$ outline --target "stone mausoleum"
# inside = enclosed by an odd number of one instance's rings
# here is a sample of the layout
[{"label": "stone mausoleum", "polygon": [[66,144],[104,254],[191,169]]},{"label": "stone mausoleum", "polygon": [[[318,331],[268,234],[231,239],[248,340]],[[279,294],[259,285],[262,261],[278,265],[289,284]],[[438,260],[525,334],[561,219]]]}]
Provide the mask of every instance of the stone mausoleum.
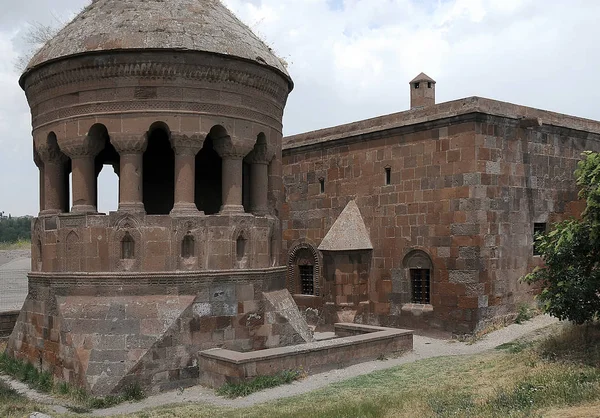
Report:
[{"label": "stone mausoleum", "polygon": [[[32,271],[29,277],[29,291],[6,352],[98,394],[114,393],[135,382],[146,388],[167,389],[198,382],[197,352],[217,346],[242,352],[313,341],[313,336],[286,288],[286,267],[280,267],[281,233],[279,216],[282,203],[282,115],[293,84],[283,64],[253,33],[216,0],[172,0],[167,3],[157,0],[95,0],[34,56],[20,80],[31,108],[33,131],[33,155],[40,174],[40,211],[32,230]],[[103,170],[114,170],[119,176],[119,210],[106,214],[97,212],[97,176]]]},{"label": "stone mausoleum", "polygon": [[534,233],[546,230],[552,223],[582,213],[573,173],[583,150],[600,151],[600,122],[473,96],[437,105],[435,101],[436,81],[422,73],[409,83],[411,108],[406,111],[284,138],[283,150],[285,201],[281,214],[284,242],[281,262],[288,265],[288,288],[312,324],[327,327],[338,321],[439,330],[462,334],[479,331],[494,322],[513,319],[521,304],[531,304],[536,289],[519,282],[519,278],[543,262],[534,249]]}]

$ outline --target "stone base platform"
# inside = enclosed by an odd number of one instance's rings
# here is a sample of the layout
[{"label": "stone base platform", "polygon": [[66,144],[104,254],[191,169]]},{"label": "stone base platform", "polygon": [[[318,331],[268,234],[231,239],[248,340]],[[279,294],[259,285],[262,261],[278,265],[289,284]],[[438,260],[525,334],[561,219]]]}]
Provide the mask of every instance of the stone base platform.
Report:
[{"label": "stone base platform", "polygon": [[200,375],[197,357],[199,351],[217,347],[243,351],[257,350],[299,344],[313,340],[311,331],[300,315],[290,293],[285,289],[285,268],[268,268],[258,270],[161,273],[123,273],[107,274],[31,273],[29,277],[29,292],[8,343],[7,353],[13,357],[30,362],[39,368],[51,372],[59,379],[85,388],[96,396],[121,392],[127,385],[138,383],[149,393],[197,384]]},{"label": "stone base platform", "polygon": [[244,353],[225,349],[213,349],[201,352],[199,356],[200,382],[205,385],[216,388],[226,383],[239,383],[258,376],[273,375],[285,370],[303,370],[310,374],[317,373],[371,360],[384,356],[413,350],[413,331],[339,322],[335,326],[335,334],[337,338],[291,346]]}]

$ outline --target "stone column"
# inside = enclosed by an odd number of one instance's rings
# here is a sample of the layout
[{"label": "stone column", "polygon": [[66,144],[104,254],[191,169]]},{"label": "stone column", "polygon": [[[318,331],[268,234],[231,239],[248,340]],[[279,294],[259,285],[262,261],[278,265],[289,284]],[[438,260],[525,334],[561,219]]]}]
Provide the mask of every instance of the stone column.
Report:
[{"label": "stone column", "polygon": [[59,143],[62,150],[71,158],[72,164],[72,198],[73,202],[72,213],[93,213],[97,212],[96,205],[97,182],[95,168],[95,158],[105,145],[106,139],[97,137],[85,136],[60,140]]},{"label": "stone column", "polygon": [[56,141],[43,140],[35,142],[35,150],[43,167],[40,172],[40,178],[41,182],[40,187],[43,204],[40,208],[40,216],[48,215],[52,215],[64,212],[67,208],[62,206],[68,191],[65,187],[65,165],[68,161],[68,157],[62,153]]},{"label": "stone column", "polygon": [[132,212],[141,213],[145,212],[143,200],[143,154],[147,147],[148,140],[146,134],[141,135],[129,134],[116,134],[111,136],[111,142],[121,157],[118,170],[114,167],[119,176],[119,204],[118,211],[123,212]]},{"label": "stone column", "polygon": [[34,164],[38,167],[39,171],[39,202],[40,212],[44,211],[45,201],[44,190],[45,188],[44,166],[43,162],[40,157],[34,146]]},{"label": "stone column", "polygon": [[246,159],[250,165],[250,209],[253,214],[260,216],[265,215],[269,213],[268,202],[269,173],[268,166],[273,157],[274,151],[270,150],[266,143],[255,145],[253,150]]},{"label": "stone column", "polygon": [[175,216],[197,216],[203,213],[197,209],[195,202],[195,173],[196,155],[201,149],[207,134],[203,133],[188,136],[181,134],[171,133],[171,141],[175,155],[175,199],[173,208],[171,214]]},{"label": "stone column", "polygon": [[251,151],[255,141],[251,139],[244,139],[227,136],[213,141],[215,151],[222,157],[222,192],[223,200],[220,213],[235,213],[244,212],[242,197],[242,182],[243,158]]}]

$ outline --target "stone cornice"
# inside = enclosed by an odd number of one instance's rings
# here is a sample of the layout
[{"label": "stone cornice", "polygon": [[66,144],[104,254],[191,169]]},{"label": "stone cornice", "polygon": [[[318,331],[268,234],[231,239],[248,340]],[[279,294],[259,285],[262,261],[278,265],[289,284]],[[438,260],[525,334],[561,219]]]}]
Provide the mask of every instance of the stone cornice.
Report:
[{"label": "stone cornice", "polygon": [[[264,274],[281,273],[285,273],[287,269],[286,265],[277,267],[272,267],[256,269],[251,269],[207,270],[187,271],[137,272],[113,272],[91,273],[55,272],[50,273],[46,272],[30,272],[28,276],[30,279],[61,280],[61,281],[68,280],[87,281],[91,282],[96,281],[101,281],[100,286],[104,280],[111,279],[131,280],[131,285],[139,286],[140,280],[151,281],[158,280],[160,284],[166,280],[210,280],[213,278],[227,278],[243,280],[247,280],[252,276],[256,276],[258,280],[264,280]],[[128,282],[122,282],[124,285]]]},{"label": "stone cornice", "polygon": [[[168,60],[174,52],[162,53],[155,53],[153,57],[132,53],[116,53],[104,54],[104,60],[89,60],[94,54],[62,60],[42,66],[28,74],[23,81],[23,87],[29,97],[34,97],[42,91],[61,87],[66,85],[118,78],[159,79],[170,79],[182,78],[192,81],[203,81],[213,83],[221,83],[245,86],[273,97],[284,106],[289,90],[287,80],[277,73],[258,66],[240,62],[245,69],[232,68],[227,61],[221,67],[217,63],[207,64],[202,61],[196,62],[174,62]],[[210,55],[198,53],[194,55]]]}]

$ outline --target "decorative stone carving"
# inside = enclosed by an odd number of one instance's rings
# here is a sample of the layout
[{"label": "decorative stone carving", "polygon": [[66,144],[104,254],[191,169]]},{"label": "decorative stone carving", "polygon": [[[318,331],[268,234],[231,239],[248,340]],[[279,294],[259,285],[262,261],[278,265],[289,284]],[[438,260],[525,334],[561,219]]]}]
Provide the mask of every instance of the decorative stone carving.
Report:
[{"label": "decorative stone carving", "polygon": [[35,153],[44,164],[63,164],[67,162],[68,158],[61,150],[57,143],[56,139],[46,138],[43,138],[34,140]]},{"label": "decorative stone carving", "polygon": [[141,154],[146,151],[148,140],[146,133],[142,135],[136,134],[128,134],[121,133],[117,134],[111,134],[110,137],[111,143],[115,148],[120,155],[131,154]]},{"label": "decorative stone carving", "polygon": [[248,163],[253,164],[269,164],[275,155],[275,148],[265,143],[256,143],[252,151],[247,155],[245,159]]},{"label": "decorative stone carving", "polygon": [[203,132],[195,134],[189,135],[177,133],[171,133],[171,143],[173,147],[174,151],[176,155],[184,155],[191,156],[195,157],[202,147],[205,139],[208,134]]},{"label": "decorative stone carving", "polygon": [[213,138],[213,145],[216,152],[224,159],[243,159],[254,147],[255,140],[248,138],[244,138],[234,137],[229,135],[218,138]]},{"label": "decorative stone carving", "polygon": [[83,137],[62,138],[58,140],[59,145],[61,150],[72,159],[84,157],[94,158],[104,148],[107,138],[87,136],[81,136]]}]

